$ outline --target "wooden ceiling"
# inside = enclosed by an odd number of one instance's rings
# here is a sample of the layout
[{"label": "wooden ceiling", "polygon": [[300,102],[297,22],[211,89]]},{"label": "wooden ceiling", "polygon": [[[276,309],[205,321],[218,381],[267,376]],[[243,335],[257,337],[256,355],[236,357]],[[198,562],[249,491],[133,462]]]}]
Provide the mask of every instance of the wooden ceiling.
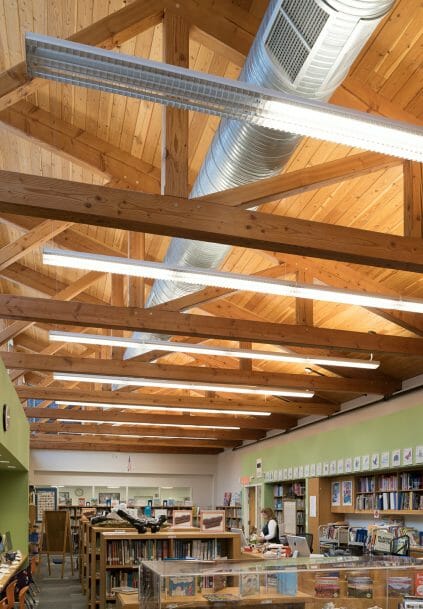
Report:
[{"label": "wooden ceiling", "polygon": [[[23,33],[34,31],[172,63],[236,79],[267,5],[267,0],[133,0],[15,0],[0,0],[0,126],[0,353],[22,400],[38,399],[37,407],[29,409],[32,448],[145,452],[214,453],[265,437],[269,430],[294,428],[301,416],[334,414],[343,402],[365,394],[389,396],[401,388],[402,381],[423,373],[423,317],[415,314],[209,288],[144,312],[143,306],[151,284],[144,280],[42,266],[41,249],[46,243],[74,250],[162,261],[171,235],[228,243],[233,246],[221,269],[309,283],[315,281],[339,288],[411,298],[423,298],[422,168],[420,164],[324,142],[303,138],[281,176],[207,197],[199,204],[180,201],[159,194],[186,197],[207,152],[219,119],[170,109],[146,102],[37,79],[29,81],[24,68]],[[366,45],[331,102],[419,125],[423,124],[422,68],[423,6],[416,0],[399,0]],[[151,352],[123,362],[123,349],[48,342],[49,328],[129,336],[135,328],[162,332],[178,341],[279,350],[281,346],[300,353],[379,359],[382,365],[376,372],[314,366],[309,375],[301,365],[207,356]],[[200,391],[132,388],[112,392],[110,385],[53,381],[56,371],[308,388],[316,391],[313,400],[292,400]],[[94,403],[93,407],[47,407],[55,400]],[[225,410],[268,410],[270,416],[232,415]],[[254,204],[260,208],[256,214],[243,211]],[[115,408],[101,409],[95,403],[115,404]],[[174,410],[181,407],[198,409],[190,413]],[[121,409],[122,404],[145,408]],[[212,408],[215,414],[200,411]]]}]

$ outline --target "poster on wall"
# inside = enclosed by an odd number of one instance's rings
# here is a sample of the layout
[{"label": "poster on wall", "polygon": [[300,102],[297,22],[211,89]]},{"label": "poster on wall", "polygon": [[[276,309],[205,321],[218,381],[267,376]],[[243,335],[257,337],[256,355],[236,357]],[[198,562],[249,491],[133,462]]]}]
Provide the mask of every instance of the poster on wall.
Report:
[{"label": "poster on wall", "polygon": [[352,506],[353,502],[353,481],[351,480],[346,480],[342,481],[342,505],[345,506]]},{"label": "poster on wall", "polygon": [[379,467],[379,453],[373,453],[371,459],[371,469],[378,469]]},{"label": "poster on wall", "polygon": [[296,479],[299,477],[299,470],[298,466],[297,466],[293,468],[293,478]]},{"label": "poster on wall", "polygon": [[349,457],[345,459],[345,473],[351,473],[353,470],[353,462],[351,457]]},{"label": "poster on wall", "polygon": [[43,517],[44,511],[54,511],[58,509],[58,494],[57,488],[51,487],[36,487],[35,490],[36,514],[37,522],[43,522]]},{"label": "poster on wall", "polygon": [[322,464],[321,462],[320,462],[316,464],[316,474],[317,476],[321,476],[323,471]]},{"label": "poster on wall", "polygon": [[324,462],[323,465],[323,475],[329,475],[329,462]]},{"label": "poster on wall", "polygon": [[400,449],[396,449],[391,452],[391,466],[394,467],[399,467],[401,463],[401,451]]},{"label": "poster on wall", "polygon": [[333,481],[331,484],[331,506],[333,507],[342,505],[341,504],[341,483],[338,481]]},{"label": "poster on wall", "polygon": [[[316,475],[316,464],[312,463],[311,465],[310,463],[310,476],[313,477]],[[319,475],[318,473],[317,475]]]},{"label": "poster on wall", "polygon": [[338,459],[337,464],[337,472],[338,474],[342,474],[344,471],[344,460],[342,459]]},{"label": "poster on wall", "polygon": [[262,460],[263,459],[259,458],[257,459],[256,460],[256,477],[258,478],[262,477],[263,473],[262,466]]},{"label": "poster on wall", "polygon": [[368,455],[363,455],[361,459],[361,468],[363,471],[371,469],[370,468],[370,456]]},{"label": "poster on wall", "polygon": [[304,477],[306,477],[306,478],[310,476],[310,465],[308,464],[304,466]]},{"label": "poster on wall", "polygon": [[380,459],[381,468],[388,468],[389,466],[389,451],[386,451],[381,453],[381,461]]},{"label": "poster on wall", "polygon": [[353,471],[355,472],[359,472],[361,469],[361,457],[359,456],[355,456],[353,462]]},{"label": "poster on wall", "polygon": [[412,465],[413,461],[412,455],[413,457],[413,452],[412,448],[404,448],[403,451],[403,465]]},{"label": "poster on wall", "polygon": [[330,462],[329,471],[331,475],[335,475],[337,470],[336,469],[337,467],[336,460],[333,460]]},{"label": "poster on wall", "polygon": [[421,446],[417,446],[415,450],[415,463],[418,464],[422,464],[423,462],[423,445],[419,445]]}]

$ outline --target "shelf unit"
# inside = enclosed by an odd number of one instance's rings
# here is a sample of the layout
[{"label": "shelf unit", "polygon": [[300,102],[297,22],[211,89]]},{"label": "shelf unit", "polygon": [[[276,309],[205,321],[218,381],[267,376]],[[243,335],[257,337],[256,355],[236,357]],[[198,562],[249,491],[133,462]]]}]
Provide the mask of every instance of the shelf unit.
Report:
[{"label": "shelf unit", "polygon": [[225,526],[228,531],[232,529],[233,527],[238,528],[242,528],[242,508],[239,504],[239,506],[218,506],[214,509],[219,510],[224,510],[225,514]]},{"label": "shelf unit", "polygon": [[287,501],[295,501],[296,534],[304,534],[306,525],[305,520],[305,479],[294,480],[281,482],[273,482],[273,508],[280,527],[283,524],[284,518],[283,514],[284,510],[284,503]]},{"label": "shelf unit", "polygon": [[212,560],[218,557],[226,557],[232,559],[237,559],[241,558],[240,535],[231,533],[209,533],[195,529],[180,531],[168,529],[155,533],[138,534],[132,531],[127,533],[107,532],[103,529],[99,535],[100,539],[99,562],[95,560],[99,567],[99,609],[106,609],[115,608],[115,598],[110,589],[116,586],[128,586],[138,587],[138,568],[141,560],[159,560],[169,558],[175,559],[196,558],[200,560]]}]

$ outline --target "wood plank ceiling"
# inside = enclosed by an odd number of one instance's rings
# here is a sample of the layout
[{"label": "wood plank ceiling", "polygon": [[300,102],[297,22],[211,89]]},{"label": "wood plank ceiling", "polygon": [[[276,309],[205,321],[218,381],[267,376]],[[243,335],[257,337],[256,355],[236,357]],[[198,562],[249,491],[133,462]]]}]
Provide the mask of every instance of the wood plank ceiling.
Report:
[{"label": "wood plank ceiling", "polygon": [[[0,122],[0,353],[31,420],[32,448],[148,452],[214,453],[265,437],[269,430],[290,430],[306,415],[331,416],[346,401],[367,393],[387,397],[400,389],[403,381],[423,373],[422,315],[211,288],[154,308],[150,315],[142,310],[152,282],[96,272],[85,272],[42,266],[41,249],[46,244],[82,251],[162,261],[171,234],[225,241],[234,245],[221,268],[226,271],[257,275],[410,298],[423,298],[422,165],[335,144],[303,138],[281,176],[208,197],[202,204],[210,217],[202,226],[183,213],[178,218],[157,214],[162,231],[142,218],[143,209],[166,208],[166,199],[158,199],[158,194],[187,197],[218,125],[218,118],[162,108],[152,103],[40,80],[28,81],[24,65],[23,35],[26,30],[72,39],[236,79],[267,5],[267,0],[133,0],[17,0],[0,0]],[[371,37],[331,102],[415,124],[423,125],[422,80],[423,6],[416,0],[400,0]],[[274,350],[285,347],[302,354],[380,359],[380,370],[367,371],[314,366],[308,375],[303,365],[215,356],[152,352],[123,363],[123,348],[48,343],[48,329],[129,336],[137,328],[161,331],[179,341]],[[227,393],[127,387],[113,392],[111,385],[53,380],[54,371],[212,382],[298,387],[315,390],[313,400],[248,397]],[[137,191],[129,196],[139,211],[119,224],[112,219],[123,194],[115,188]],[[104,218],[87,213],[83,198],[96,197],[103,202]],[[260,206],[248,236],[243,231],[248,206]],[[56,400],[93,405],[49,408]],[[213,204],[219,211],[219,234],[213,235]],[[268,411],[269,416],[231,414],[236,410]],[[371,231],[368,248],[356,246],[364,231]],[[285,224],[284,243],[276,227]],[[113,408],[99,408],[98,403],[112,404]],[[49,178],[68,181],[58,185]]]}]

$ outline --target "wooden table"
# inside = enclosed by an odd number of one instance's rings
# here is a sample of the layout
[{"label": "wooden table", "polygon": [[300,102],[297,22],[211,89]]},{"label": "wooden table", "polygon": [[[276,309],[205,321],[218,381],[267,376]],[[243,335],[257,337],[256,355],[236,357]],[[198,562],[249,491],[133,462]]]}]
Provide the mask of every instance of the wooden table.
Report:
[{"label": "wooden table", "polygon": [[14,565],[10,565],[10,570],[4,574],[0,574],[0,593],[3,591],[16,574],[18,572],[23,568],[27,560],[28,556],[26,555],[22,555],[21,559],[18,564]]},{"label": "wooden table", "polygon": [[138,594],[129,594],[120,592],[116,594],[116,609],[138,609],[139,607]]}]

